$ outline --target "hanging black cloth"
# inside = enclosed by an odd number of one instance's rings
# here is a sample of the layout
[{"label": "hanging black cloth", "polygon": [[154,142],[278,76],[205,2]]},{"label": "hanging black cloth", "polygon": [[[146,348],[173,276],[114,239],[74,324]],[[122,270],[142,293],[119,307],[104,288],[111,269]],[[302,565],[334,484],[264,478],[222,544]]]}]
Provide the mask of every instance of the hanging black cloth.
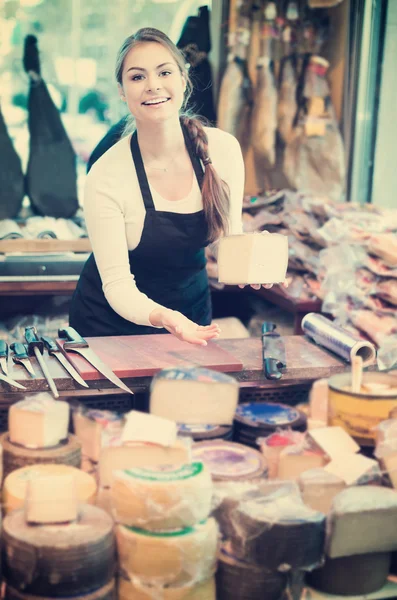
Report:
[{"label": "hanging black cloth", "polygon": [[28,35],[25,40],[25,47],[23,60],[25,70],[30,76],[30,86],[28,104],[28,124],[30,136],[29,157],[26,178],[26,186],[33,210],[41,215],[59,218],[69,218],[73,216],[79,207],[77,193],[76,155],[69,138],[63,126],[59,112],[54,103],[40,74],[40,64],[36,36]]},{"label": "hanging black cloth", "polygon": [[0,111],[0,207],[0,219],[12,219],[17,216],[21,208],[24,196],[24,176],[22,170],[21,161],[14,147],[6,126],[1,110]]},{"label": "hanging black cloth", "polygon": [[[209,325],[211,321],[211,299],[206,269],[205,248],[207,244],[208,228],[203,210],[193,213],[184,214],[156,210],[153,201],[139,147],[137,132],[131,136],[131,150],[146,211],[143,230],[140,242],[135,249],[129,252],[130,269],[134,276],[138,289],[156,302],[166,307],[180,312],[199,325]],[[167,333],[164,329],[138,325],[123,318],[111,308],[104,295],[102,288],[102,282],[92,253],[84,267],[72,300],[70,315],[70,323],[81,335],[89,337],[119,335],[135,335]],[[187,131],[183,125],[184,138],[200,188],[202,187],[203,170]]]}]

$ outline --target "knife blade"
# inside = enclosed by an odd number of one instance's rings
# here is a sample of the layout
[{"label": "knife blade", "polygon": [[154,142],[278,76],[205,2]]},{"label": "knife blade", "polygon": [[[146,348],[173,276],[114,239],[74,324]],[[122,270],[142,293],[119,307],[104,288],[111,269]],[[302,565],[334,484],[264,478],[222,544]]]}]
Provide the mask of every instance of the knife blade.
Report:
[{"label": "knife blade", "polygon": [[48,354],[55,357],[69,374],[71,375],[76,382],[83,386],[87,388],[89,387],[77,371],[73,366],[62,353],[61,351],[52,338],[46,336],[42,336],[41,339],[48,351]]},{"label": "knife blade", "polygon": [[23,343],[15,342],[10,345],[10,348],[14,353],[12,357],[14,363],[23,365],[32,377],[37,377],[34,371],[28,355],[26,347]]},{"label": "knife blade", "polygon": [[33,325],[25,328],[25,338],[28,345],[28,351],[29,355],[35,355],[38,362],[45,378],[54,397],[59,399],[59,394],[54,381],[50,373],[46,364],[43,356],[44,348],[44,343],[38,338],[36,329]]},{"label": "knife blade", "polygon": [[7,377],[8,373],[8,366],[7,368],[8,351],[9,351],[7,342],[4,340],[0,340],[0,366],[3,372]]},{"label": "knife blade", "polygon": [[276,331],[276,325],[272,323],[264,322],[262,326],[262,353],[264,373],[267,379],[274,380],[279,380],[282,376],[281,370],[287,367],[286,366],[285,347],[280,335]]},{"label": "knife blade", "polygon": [[77,331],[70,327],[67,327],[59,329],[58,334],[61,339],[65,340],[64,343],[63,348],[65,352],[72,351],[77,353],[84,357],[91,364],[103,375],[115,385],[128,393],[133,394],[133,393],[115,374],[89,347],[89,346],[85,339],[80,336]]},{"label": "knife blade", "polygon": [[8,376],[4,375],[0,373],[0,380],[4,381],[5,382],[14,387],[24,390],[26,390],[26,387],[15,381]]}]

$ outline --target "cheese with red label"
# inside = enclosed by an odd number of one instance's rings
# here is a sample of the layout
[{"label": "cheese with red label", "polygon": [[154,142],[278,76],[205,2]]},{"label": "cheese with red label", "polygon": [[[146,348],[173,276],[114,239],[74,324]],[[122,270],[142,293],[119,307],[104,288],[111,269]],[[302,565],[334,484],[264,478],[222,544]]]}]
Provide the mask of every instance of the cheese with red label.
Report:
[{"label": "cheese with red label", "polygon": [[59,400],[54,400],[50,394],[46,393],[40,393],[12,405],[9,409],[9,416],[8,420],[9,432],[9,438],[11,442],[17,444],[30,448],[43,448],[55,446],[68,437],[69,417],[69,403]]},{"label": "cheese with red label", "polygon": [[288,237],[277,233],[244,233],[220,238],[217,258],[218,266],[218,281],[227,284],[269,284],[279,283],[285,280],[288,263]]},{"label": "cheese with red label", "polygon": [[150,530],[159,530],[180,529],[194,525],[207,518],[210,512],[213,487],[210,471],[200,462],[179,466],[166,465],[148,468],[134,468],[116,471],[111,489],[111,499],[112,507],[116,520],[123,524]]},{"label": "cheese with red label", "polygon": [[177,368],[165,369],[158,373],[152,380],[150,396],[150,413],[181,423],[192,424],[232,425],[238,402],[239,392],[238,382],[231,376],[211,370],[202,368],[189,368],[179,367]]}]

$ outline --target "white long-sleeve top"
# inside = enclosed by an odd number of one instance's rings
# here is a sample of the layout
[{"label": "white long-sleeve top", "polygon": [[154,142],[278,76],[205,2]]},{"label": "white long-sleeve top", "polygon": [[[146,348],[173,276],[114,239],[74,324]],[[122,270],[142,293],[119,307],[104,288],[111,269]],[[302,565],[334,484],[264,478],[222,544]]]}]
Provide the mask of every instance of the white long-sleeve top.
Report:
[{"label": "white long-sleeve top", "polygon": [[[144,205],[130,148],[130,136],[125,136],[98,159],[87,176],[85,187],[84,204],[85,219],[92,248],[101,279],[103,292],[112,309],[125,319],[140,325],[150,325],[149,314],[160,306],[137,288],[134,276],[131,272],[128,253],[137,247],[141,239],[146,211]],[[244,163],[239,143],[232,135],[215,128],[205,128],[209,143],[209,155],[218,174],[230,187],[230,201],[229,234],[242,233],[242,206],[244,186]],[[203,206],[200,188],[194,175],[192,189],[186,198],[176,201],[170,201],[163,198],[150,186],[154,204],[157,210],[179,213],[193,213],[202,210]]]}]

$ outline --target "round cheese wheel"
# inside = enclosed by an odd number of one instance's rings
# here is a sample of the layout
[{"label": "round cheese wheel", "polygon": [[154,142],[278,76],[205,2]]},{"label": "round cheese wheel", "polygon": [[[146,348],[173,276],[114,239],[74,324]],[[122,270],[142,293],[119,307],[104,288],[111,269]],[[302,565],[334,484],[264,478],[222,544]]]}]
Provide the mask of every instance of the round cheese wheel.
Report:
[{"label": "round cheese wheel", "polygon": [[184,585],[183,586],[155,587],[146,586],[138,581],[134,580],[134,582],[128,580],[124,578],[120,578],[118,586],[118,596],[119,600],[182,600],[216,600],[216,594],[215,579],[213,578],[201,583],[195,584],[194,586]]},{"label": "round cheese wheel", "polygon": [[[90,593],[76,596],[74,596],[69,600],[115,600],[116,596],[116,589],[115,580],[113,580],[104,586]],[[34,596],[20,592],[7,584],[4,598],[7,600],[56,600],[54,598]]]},{"label": "round cheese wheel", "polygon": [[267,465],[263,455],[259,452],[253,449],[237,443],[221,441],[209,441],[195,443],[192,450],[193,460],[201,461],[208,467],[214,481],[243,480],[255,479],[262,476],[266,470]]},{"label": "round cheese wheel", "polygon": [[117,543],[120,568],[129,575],[136,577],[145,581],[166,584],[174,584],[190,581],[201,581],[209,579],[215,572],[217,555],[218,539],[218,527],[215,520],[211,518],[201,524],[183,530],[164,532],[151,532],[119,525],[116,530]]},{"label": "round cheese wheel", "polygon": [[122,471],[115,471],[111,491],[111,500],[116,520],[123,524],[154,531],[159,530],[179,529],[192,526],[206,519],[210,512],[213,487],[210,471],[201,463],[197,462],[180,466],[166,465],[148,468],[135,468]]},{"label": "round cheese wheel", "polygon": [[27,448],[10,442],[8,433],[4,433],[0,438],[0,442],[3,448],[3,476],[4,480],[11,472],[30,465],[43,464],[63,464],[75,467],[80,468],[82,459],[81,452],[81,444],[77,438],[73,435],[69,435],[65,441],[51,448],[35,449]]},{"label": "round cheese wheel", "polygon": [[25,467],[12,472],[7,477],[4,482],[3,489],[3,502],[6,513],[7,514],[16,509],[23,508],[27,491],[27,482],[31,479],[51,475],[70,475],[75,476],[77,497],[79,502],[88,503],[95,503],[97,485],[93,477],[74,467],[65,465],[39,464],[38,465]]},{"label": "round cheese wheel", "polygon": [[79,519],[71,524],[31,526],[25,522],[23,511],[16,511],[6,517],[3,524],[3,561],[4,575],[7,582],[14,589],[33,596],[58,597],[65,597],[88,593],[109,583],[115,575],[116,561],[115,539],[112,518],[100,509],[89,505],[81,505]]}]

